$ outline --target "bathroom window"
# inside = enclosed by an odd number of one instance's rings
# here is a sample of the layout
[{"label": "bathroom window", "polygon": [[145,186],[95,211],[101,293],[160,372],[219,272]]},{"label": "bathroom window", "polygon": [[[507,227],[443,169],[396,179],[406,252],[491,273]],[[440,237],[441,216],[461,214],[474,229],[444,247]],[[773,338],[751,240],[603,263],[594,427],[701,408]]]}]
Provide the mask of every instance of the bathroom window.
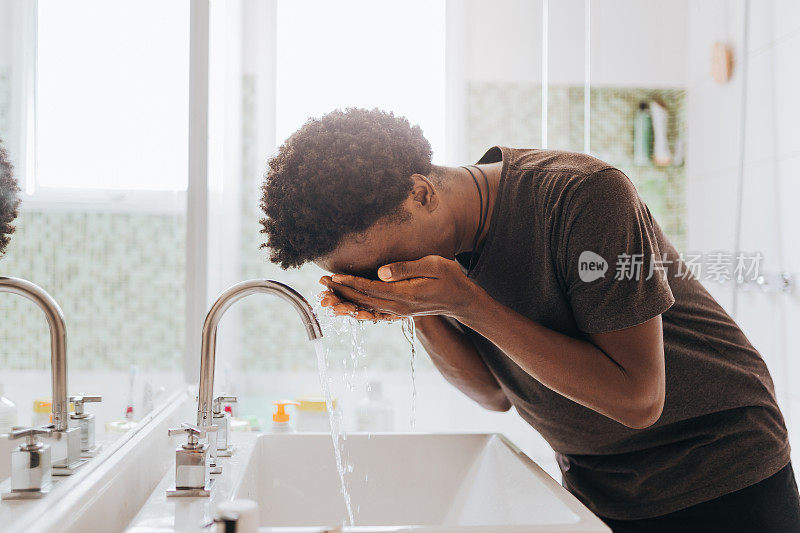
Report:
[{"label": "bathroom window", "polygon": [[80,0],[76,3],[53,0],[39,0],[33,23],[37,31],[31,33],[36,45],[35,82],[29,96],[35,98],[35,118],[32,136],[28,131],[26,149],[34,154],[25,170],[25,188],[33,201],[84,202],[93,204],[138,202],[146,205],[166,196],[168,204],[177,205],[175,192],[186,191],[187,179],[189,3],[185,1],[144,0],[133,4],[115,0]]},{"label": "bathroom window", "polygon": [[309,116],[319,116],[335,108],[351,106],[366,107],[379,107],[407,117],[414,124],[419,124],[432,145],[435,161],[444,159],[445,132],[445,0],[409,0],[401,1],[345,0],[334,2],[323,0],[279,0],[277,7],[277,97],[276,136],[279,144],[304,123]]}]

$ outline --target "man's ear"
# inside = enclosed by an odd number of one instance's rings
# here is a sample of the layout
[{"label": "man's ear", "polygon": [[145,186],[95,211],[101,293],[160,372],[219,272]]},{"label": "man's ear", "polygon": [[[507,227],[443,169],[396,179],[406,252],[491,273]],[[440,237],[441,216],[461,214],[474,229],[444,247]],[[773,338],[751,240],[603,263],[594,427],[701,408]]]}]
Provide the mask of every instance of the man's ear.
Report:
[{"label": "man's ear", "polygon": [[438,207],[439,201],[438,192],[428,177],[421,174],[413,174],[411,178],[413,182],[412,189],[410,195],[413,205],[420,207],[429,212],[433,212]]}]

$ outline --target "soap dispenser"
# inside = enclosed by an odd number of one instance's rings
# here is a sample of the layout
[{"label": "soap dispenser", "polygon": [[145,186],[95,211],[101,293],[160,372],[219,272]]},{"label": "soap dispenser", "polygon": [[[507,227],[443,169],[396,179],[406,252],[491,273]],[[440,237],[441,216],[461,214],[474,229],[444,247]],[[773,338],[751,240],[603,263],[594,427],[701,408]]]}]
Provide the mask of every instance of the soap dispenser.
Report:
[{"label": "soap dispenser", "polygon": [[74,412],[70,414],[70,422],[73,427],[80,428],[81,457],[86,458],[94,457],[100,450],[101,446],[97,445],[95,441],[95,415],[84,412],[84,403],[95,402],[102,402],[102,396],[96,395],[87,395],[81,394],[69,397],[69,401],[74,405]]},{"label": "soap dispenser", "polygon": [[271,430],[272,433],[294,433],[295,431],[290,422],[290,417],[285,409],[287,405],[299,406],[299,403],[291,400],[277,400],[272,403],[277,406],[277,410],[273,415],[273,422]]}]

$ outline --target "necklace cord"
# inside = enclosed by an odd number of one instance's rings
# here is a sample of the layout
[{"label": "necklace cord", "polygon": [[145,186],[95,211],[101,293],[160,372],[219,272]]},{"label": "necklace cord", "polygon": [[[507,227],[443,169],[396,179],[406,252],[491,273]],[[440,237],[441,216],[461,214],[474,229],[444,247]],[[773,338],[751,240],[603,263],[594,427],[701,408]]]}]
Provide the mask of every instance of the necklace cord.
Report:
[{"label": "necklace cord", "polygon": [[462,166],[471,176],[478,191],[479,199],[479,218],[478,229],[475,235],[469,261],[468,270],[472,270],[477,253],[477,247],[479,239],[483,232],[488,215],[489,200],[488,195],[489,194],[488,179],[482,169],[475,167],[482,175],[487,187],[487,200],[485,214],[484,213],[484,209],[483,194],[479,183],[473,172],[467,166]]},{"label": "necklace cord", "polygon": [[477,169],[481,174],[483,178],[486,188],[486,211],[483,217],[483,225],[480,229],[479,236],[483,233],[484,227],[488,221],[488,219],[490,212],[490,189],[489,182],[488,178],[483,170],[475,165],[470,165]]}]

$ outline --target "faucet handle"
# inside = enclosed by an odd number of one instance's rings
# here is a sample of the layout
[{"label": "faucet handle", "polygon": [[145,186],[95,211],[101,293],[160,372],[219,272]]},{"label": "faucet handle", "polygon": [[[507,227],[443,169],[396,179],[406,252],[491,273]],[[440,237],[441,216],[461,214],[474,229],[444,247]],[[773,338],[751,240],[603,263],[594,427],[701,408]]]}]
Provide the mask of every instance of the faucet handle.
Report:
[{"label": "faucet handle", "polygon": [[69,401],[73,403],[78,403],[101,402],[103,397],[99,395],[87,395],[84,393],[80,393],[77,395],[69,396]]},{"label": "faucet handle", "polygon": [[54,426],[52,424],[47,426],[42,426],[26,427],[15,429],[8,436],[9,440],[15,440],[28,437],[35,439],[39,435],[46,435],[48,436],[52,434]]},{"label": "faucet handle", "polygon": [[199,426],[188,423],[182,423],[180,428],[168,428],[168,435],[171,436],[187,433],[190,438],[204,438],[208,432],[217,432],[217,425],[207,426]]},{"label": "faucet handle", "polygon": [[84,393],[80,393],[77,395],[69,396],[68,401],[74,404],[74,417],[82,418],[82,415],[84,415],[84,403],[95,402],[102,402],[102,396],[98,395],[87,395]]},{"label": "faucet handle", "polygon": [[215,414],[222,414],[222,403],[237,403],[239,399],[235,396],[223,396],[215,397],[212,403],[212,412]]},{"label": "faucet handle", "polygon": [[15,440],[25,438],[26,442],[20,446],[20,450],[25,451],[32,451],[41,447],[37,440],[38,435],[52,435],[54,428],[53,424],[46,426],[26,427],[14,429],[8,436],[9,440]]},{"label": "faucet handle", "polygon": [[84,413],[84,403],[95,402],[102,402],[102,396],[98,395],[87,395],[84,393],[80,393],[77,395],[69,396],[68,401],[74,404],[74,414],[70,417],[75,418],[85,418]]}]

